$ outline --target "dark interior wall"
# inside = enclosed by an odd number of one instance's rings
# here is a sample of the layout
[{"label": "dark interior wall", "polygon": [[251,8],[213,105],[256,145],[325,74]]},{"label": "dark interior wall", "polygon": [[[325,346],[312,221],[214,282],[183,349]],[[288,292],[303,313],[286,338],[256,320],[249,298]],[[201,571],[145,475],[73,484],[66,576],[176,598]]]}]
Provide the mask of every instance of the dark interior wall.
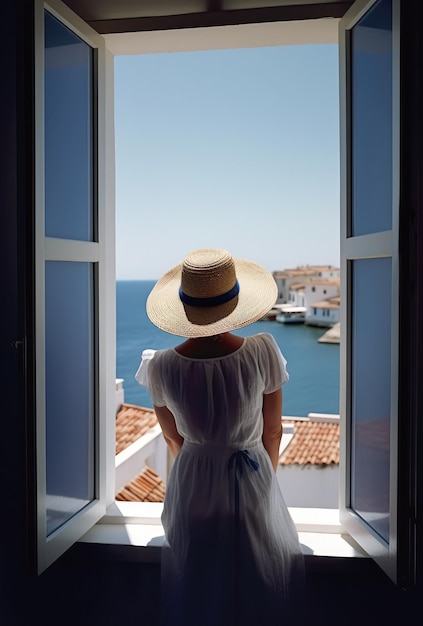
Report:
[{"label": "dark interior wall", "polygon": [[[30,626],[41,623],[46,626],[63,624],[96,625],[155,626],[158,622],[160,595],[159,566],[111,559],[110,550],[76,546],[39,577],[28,572],[26,559],[27,513],[26,485],[31,479],[31,467],[27,468],[26,436],[27,432],[24,385],[23,351],[17,342],[23,338],[27,298],[24,278],[26,273],[26,253],[31,243],[32,204],[33,200],[31,171],[33,122],[32,101],[33,62],[32,57],[32,0],[2,4],[2,31],[3,54],[1,111],[0,260],[2,271],[3,298],[0,323],[3,405],[1,463],[4,492],[1,506],[0,599],[0,625],[5,626]],[[304,624],[323,625],[333,621],[345,624],[411,623],[413,611],[423,606],[418,592],[404,592],[395,587],[371,561],[355,563],[312,558],[308,562],[308,595],[304,603],[305,613]],[[187,626],[196,620],[187,617]]]},{"label": "dark interior wall", "polygon": [[[400,199],[399,260],[400,282],[399,305],[400,326],[399,375],[399,411],[400,417],[399,440],[400,457],[399,470],[401,484],[405,487],[399,495],[401,500],[399,508],[401,518],[411,517],[411,552],[415,555],[410,564],[409,577],[416,576],[418,586],[423,589],[423,454],[423,396],[422,373],[423,338],[422,316],[423,304],[423,41],[422,37],[423,19],[423,3],[403,3],[401,9],[401,127]],[[407,538],[399,537],[399,544],[402,549]],[[411,492],[411,516],[407,503]]]},{"label": "dark interior wall", "polygon": [[[7,604],[7,613],[3,613],[2,626],[31,626],[41,624],[48,626],[75,624],[82,626],[114,626],[119,623],[128,626],[159,626],[160,586],[160,566],[110,559],[109,551],[90,546],[77,546],[39,577],[20,576],[14,594],[14,601]],[[372,561],[355,563],[338,559],[315,559],[314,563],[309,561],[307,571],[307,589],[302,608],[302,613],[295,619],[295,626],[325,626],[332,622],[339,623],[343,626],[374,626],[381,623],[394,624],[414,623],[413,617],[420,604],[415,594],[402,592],[391,583]],[[186,626],[198,626],[195,615],[187,615]],[[232,626],[223,623],[215,626]]]},{"label": "dark interior wall", "polygon": [[23,522],[25,518],[24,477],[24,440],[22,372],[22,346],[18,343],[23,337],[22,301],[20,288],[22,275],[19,254],[20,245],[19,228],[23,226],[18,214],[20,198],[18,187],[19,153],[18,136],[21,131],[18,107],[19,75],[22,57],[19,50],[18,17],[19,9],[16,3],[8,3],[2,10],[2,53],[5,60],[2,76],[0,131],[1,140],[0,159],[1,182],[0,187],[0,261],[3,291],[0,328],[1,346],[0,352],[3,410],[2,415],[1,476],[5,490],[1,501],[0,530],[1,541],[0,564],[0,623],[7,625],[7,616],[10,610],[10,601],[13,597],[21,576],[23,560],[22,541],[25,531]]}]

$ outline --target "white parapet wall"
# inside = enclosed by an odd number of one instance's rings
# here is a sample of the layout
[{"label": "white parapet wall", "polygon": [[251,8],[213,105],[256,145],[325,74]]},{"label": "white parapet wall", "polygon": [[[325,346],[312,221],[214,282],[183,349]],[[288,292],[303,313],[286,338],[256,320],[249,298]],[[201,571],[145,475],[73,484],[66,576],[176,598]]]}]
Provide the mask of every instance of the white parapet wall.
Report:
[{"label": "white parapet wall", "polygon": [[[288,507],[304,507],[338,509],[339,465],[320,466],[291,464],[278,467],[277,477]],[[115,457],[116,477],[116,493],[142,472],[146,465],[156,472],[166,484],[172,463],[162,432],[160,425],[156,424],[145,434],[121,452]],[[283,435],[280,447],[280,456],[292,440],[294,433],[293,421],[300,419],[324,422],[339,422],[339,415],[315,413],[310,413],[307,417],[283,416]],[[123,379],[116,379],[116,413],[124,402]]]},{"label": "white parapet wall", "polygon": [[288,507],[304,507],[337,509],[339,505],[339,465],[319,467],[311,465],[290,465],[288,466],[279,466],[277,472],[277,477],[286,503]]},{"label": "white parapet wall", "polygon": [[[277,477],[288,507],[296,507],[338,509],[339,504],[339,464],[333,464],[329,465],[297,464],[279,465],[277,471]],[[280,450],[281,456],[286,446],[290,443],[294,433],[294,427],[288,421],[301,419],[327,423],[339,423],[340,416],[336,414],[310,413],[305,419],[291,416],[283,416],[283,435]]]},{"label": "white parapet wall", "polygon": [[157,424],[132,444],[126,448],[115,457],[116,477],[116,493],[143,471],[146,465],[152,469],[166,482],[168,474],[168,461],[167,448],[162,434],[161,427]]},{"label": "white parapet wall", "polygon": [[116,416],[124,402],[124,390],[123,385],[124,379],[118,378],[115,381],[115,405],[116,403],[115,411]]}]

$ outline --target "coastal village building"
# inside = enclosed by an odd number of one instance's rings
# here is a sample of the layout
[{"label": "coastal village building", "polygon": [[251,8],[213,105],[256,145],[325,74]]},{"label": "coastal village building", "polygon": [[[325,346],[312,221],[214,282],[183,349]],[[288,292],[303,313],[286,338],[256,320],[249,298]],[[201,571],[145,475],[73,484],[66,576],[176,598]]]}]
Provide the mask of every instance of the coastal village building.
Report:
[{"label": "coastal village building", "polygon": [[305,315],[305,323],[311,325],[326,327],[330,327],[340,321],[340,278],[333,280],[323,280],[312,283],[305,284],[304,289],[304,293],[305,305],[307,309]]},{"label": "coastal village building", "polygon": [[306,308],[305,293],[305,282],[297,282],[292,284],[289,291],[288,297],[288,301],[289,307],[302,307]]},{"label": "coastal village building", "polygon": [[301,311],[301,316],[306,324],[324,327],[330,327],[340,322],[340,269],[333,266],[321,266],[317,265],[272,272],[278,287],[278,300],[274,310],[272,319],[284,319],[284,313]]},{"label": "coastal village building", "polygon": [[304,294],[304,303],[308,308],[312,306],[317,302],[339,296],[340,292],[340,279],[331,280],[325,279],[321,279],[311,282],[307,282],[303,284]]},{"label": "coastal village building", "polygon": [[282,270],[273,272],[273,276],[278,288],[278,295],[277,304],[284,304],[289,302],[289,297],[290,289],[292,284],[301,282],[305,280],[311,280],[319,275],[313,268],[305,267],[298,267],[300,268]]},{"label": "coastal village building", "polygon": [[317,279],[312,281],[295,283],[292,284],[289,293],[289,303],[285,306],[293,309],[304,309],[304,321],[306,324],[324,327],[330,327],[340,322],[340,281],[338,277],[334,279]]},{"label": "coastal village building", "polygon": [[315,302],[337,296],[339,296],[340,286],[340,280],[321,280],[292,284],[289,294],[289,302],[290,306],[299,307],[310,307]]},{"label": "coastal village building", "polygon": [[321,279],[332,279],[339,278],[340,274],[340,269],[330,265],[326,266],[315,265],[309,266],[308,265],[295,268],[282,270],[277,270],[273,272],[273,276],[278,287],[278,295],[277,304],[285,304],[289,302],[290,289],[293,284],[298,283],[308,282]]},{"label": "coastal village building", "polygon": [[323,327],[331,327],[340,323],[340,296],[335,296],[321,301],[315,302],[307,308],[307,311],[305,317],[305,323],[311,325]]}]

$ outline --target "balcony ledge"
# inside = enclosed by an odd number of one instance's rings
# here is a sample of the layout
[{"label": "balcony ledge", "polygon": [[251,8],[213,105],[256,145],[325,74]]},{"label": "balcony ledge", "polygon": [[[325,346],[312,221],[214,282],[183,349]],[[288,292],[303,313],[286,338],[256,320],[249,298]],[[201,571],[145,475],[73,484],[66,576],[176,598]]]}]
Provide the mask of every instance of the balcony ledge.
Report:
[{"label": "balcony ledge", "polygon": [[[114,545],[113,554],[119,553],[119,558],[148,563],[160,563],[160,550],[164,540],[164,533],[160,517],[164,503],[114,502],[101,520],[80,539],[79,544]],[[308,561],[311,557],[322,557],[340,559],[365,559],[370,558],[348,534],[344,532],[339,522],[339,511],[334,509],[289,508],[297,528],[304,555]]]}]

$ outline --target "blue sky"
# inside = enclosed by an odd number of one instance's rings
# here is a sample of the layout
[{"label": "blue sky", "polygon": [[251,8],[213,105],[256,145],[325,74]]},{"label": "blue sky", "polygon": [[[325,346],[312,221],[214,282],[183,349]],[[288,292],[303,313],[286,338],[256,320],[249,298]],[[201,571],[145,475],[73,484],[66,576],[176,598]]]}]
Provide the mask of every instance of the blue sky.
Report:
[{"label": "blue sky", "polygon": [[117,279],[157,279],[171,267],[179,263],[187,252],[202,247],[223,247],[235,256],[255,260],[271,271],[304,264],[339,264],[339,147],[338,46],[331,44],[123,56],[115,58],[116,214],[116,261]]}]

